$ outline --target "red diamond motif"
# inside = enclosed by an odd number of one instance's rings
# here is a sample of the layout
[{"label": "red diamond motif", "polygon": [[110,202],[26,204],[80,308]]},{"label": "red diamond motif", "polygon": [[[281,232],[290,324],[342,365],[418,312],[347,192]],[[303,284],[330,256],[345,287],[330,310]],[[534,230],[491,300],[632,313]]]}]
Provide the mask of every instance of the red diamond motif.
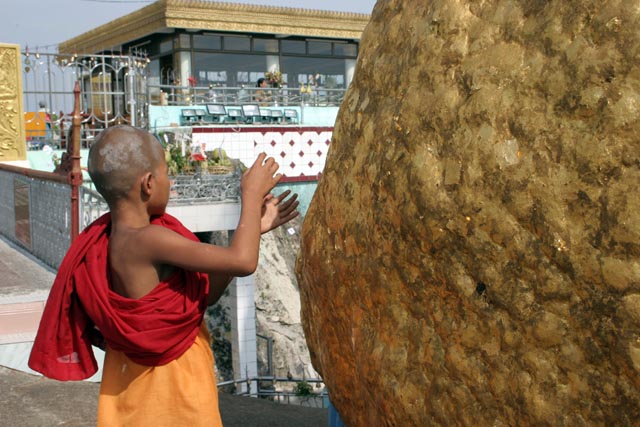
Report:
[{"label": "red diamond motif", "polygon": [[286,154],[284,151],[280,153],[281,157],[283,157],[283,159],[286,155]]},{"label": "red diamond motif", "polygon": [[299,154],[300,157],[302,157],[306,154],[302,151],[300,151]]},{"label": "red diamond motif", "polygon": [[254,141],[254,147],[258,147],[256,146],[258,145],[256,141]]},{"label": "red diamond motif", "polygon": [[317,153],[318,156],[321,157],[323,153],[319,150]]},{"label": "red diamond motif", "polygon": [[306,143],[310,146],[313,145],[314,142],[311,140],[310,140]]},{"label": "red diamond motif", "polygon": [[270,144],[272,147],[275,147],[277,143],[276,142],[272,140]]},{"label": "red diamond motif", "polygon": [[290,165],[291,168],[295,168],[296,165],[293,161]]},{"label": "red diamond motif", "polygon": [[291,145],[289,146],[293,146],[297,143],[293,140],[290,140],[289,144]]},{"label": "red diamond motif", "polygon": [[325,141],[326,145],[330,145],[331,140],[330,142],[330,140],[327,140]]},{"label": "red diamond motif", "polygon": [[309,167],[313,167],[313,162],[309,162],[308,165]]}]

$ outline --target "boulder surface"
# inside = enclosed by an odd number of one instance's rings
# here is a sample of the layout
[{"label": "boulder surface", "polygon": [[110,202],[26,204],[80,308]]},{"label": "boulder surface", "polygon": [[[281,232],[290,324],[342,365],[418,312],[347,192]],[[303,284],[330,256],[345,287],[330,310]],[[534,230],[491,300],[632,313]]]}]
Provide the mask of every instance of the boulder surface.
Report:
[{"label": "boulder surface", "polygon": [[633,426],[640,420],[640,126],[640,8],[637,1],[553,0],[435,0],[429,1],[379,0],[363,35],[355,77],[339,113],[325,170],[304,222],[296,273],[301,291],[303,324],[314,367],[320,372],[347,426]]}]

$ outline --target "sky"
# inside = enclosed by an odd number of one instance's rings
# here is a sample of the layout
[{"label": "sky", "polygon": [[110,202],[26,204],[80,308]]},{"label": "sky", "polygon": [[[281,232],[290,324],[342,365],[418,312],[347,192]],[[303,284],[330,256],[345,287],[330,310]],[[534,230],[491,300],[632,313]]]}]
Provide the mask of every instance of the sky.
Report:
[{"label": "sky", "polygon": [[[22,51],[27,47],[31,50],[55,52],[57,44],[153,3],[154,0],[0,0],[2,7],[0,14],[0,43],[20,44]],[[325,0],[321,2],[317,0],[240,0],[230,1],[218,0],[227,3],[238,3],[301,8],[309,9],[364,13],[370,14],[377,0]]]}]

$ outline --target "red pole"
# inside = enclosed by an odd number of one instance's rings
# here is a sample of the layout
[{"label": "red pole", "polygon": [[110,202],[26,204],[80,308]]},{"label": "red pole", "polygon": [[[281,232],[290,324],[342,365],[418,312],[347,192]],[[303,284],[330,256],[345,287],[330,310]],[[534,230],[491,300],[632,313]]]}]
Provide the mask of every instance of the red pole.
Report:
[{"label": "red pole", "polygon": [[71,186],[71,242],[73,243],[79,233],[80,225],[79,187],[82,185],[83,179],[80,164],[80,148],[81,126],[80,103],[80,82],[76,81],[74,89],[74,109],[72,122],[73,130],[73,140],[66,143],[73,143],[72,169],[69,175],[69,183]]},{"label": "red pole", "polygon": [[[64,130],[64,113],[61,109],[59,116],[59,122],[60,140],[60,144],[58,148],[62,149],[63,148],[67,148],[68,141],[67,143],[66,138],[66,136]],[[64,142],[64,147],[63,145]]]}]

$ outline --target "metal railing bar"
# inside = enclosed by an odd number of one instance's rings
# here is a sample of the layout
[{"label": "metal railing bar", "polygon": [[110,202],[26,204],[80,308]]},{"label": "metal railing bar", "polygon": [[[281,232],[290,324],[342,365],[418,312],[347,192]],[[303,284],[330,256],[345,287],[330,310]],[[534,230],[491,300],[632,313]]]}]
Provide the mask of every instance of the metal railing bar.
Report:
[{"label": "metal railing bar", "polygon": [[17,166],[13,165],[4,164],[0,164],[0,170],[17,174],[32,178],[33,178],[60,183],[68,184],[68,177],[50,172],[41,171]]}]

